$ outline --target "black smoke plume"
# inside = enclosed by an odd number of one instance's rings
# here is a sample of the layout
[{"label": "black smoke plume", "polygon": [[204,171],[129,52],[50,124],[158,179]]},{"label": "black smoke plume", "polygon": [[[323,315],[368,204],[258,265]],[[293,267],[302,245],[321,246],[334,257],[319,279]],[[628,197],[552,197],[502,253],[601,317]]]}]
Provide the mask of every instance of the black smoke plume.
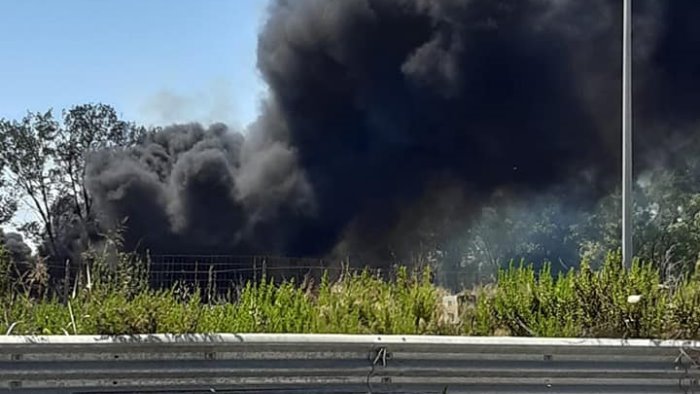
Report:
[{"label": "black smoke plume", "polygon": [[[592,202],[618,181],[620,141],[621,0],[280,0],[272,2],[258,45],[258,68],[271,90],[258,119],[243,135],[218,124],[207,129],[196,124],[167,127],[134,149],[98,152],[89,165],[89,186],[104,226],[116,225],[125,219],[127,246],[157,253],[276,254],[304,256],[357,255],[372,263],[410,256],[428,239],[448,237],[456,227],[463,226],[494,192],[514,197],[558,190],[573,204]],[[637,169],[672,158],[673,152],[693,132],[700,89],[700,26],[695,22],[700,6],[696,0],[639,0],[635,2],[635,153]]]},{"label": "black smoke plume", "polygon": [[21,234],[10,232],[4,232],[0,227],[0,245],[3,249],[5,254],[12,264],[11,269],[11,274],[15,274],[15,270],[20,273],[23,273],[30,269],[34,261],[31,248],[25,243]]}]

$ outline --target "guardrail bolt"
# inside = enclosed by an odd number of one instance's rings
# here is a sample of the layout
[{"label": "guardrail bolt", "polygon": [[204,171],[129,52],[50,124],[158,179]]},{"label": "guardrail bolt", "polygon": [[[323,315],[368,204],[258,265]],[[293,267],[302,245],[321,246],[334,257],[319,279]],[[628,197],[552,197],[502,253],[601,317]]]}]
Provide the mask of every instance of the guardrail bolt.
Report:
[{"label": "guardrail bolt", "polygon": [[205,356],[205,360],[215,360],[215,352],[208,352],[203,356]]},{"label": "guardrail bolt", "polygon": [[22,384],[22,382],[20,381],[10,381],[9,384],[9,388],[12,389],[16,389],[21,388]]},{"label": "guardrail bolt", "polygon": [[11,357],[11,361],[20,361],[22,359],[22,355],[20,354],[12,354]]},{"label": "guardrail bolt", "polygon": [[552,361],[553,358],[552,355],[547,354],[543,356],[544,360],[545,361]]}]

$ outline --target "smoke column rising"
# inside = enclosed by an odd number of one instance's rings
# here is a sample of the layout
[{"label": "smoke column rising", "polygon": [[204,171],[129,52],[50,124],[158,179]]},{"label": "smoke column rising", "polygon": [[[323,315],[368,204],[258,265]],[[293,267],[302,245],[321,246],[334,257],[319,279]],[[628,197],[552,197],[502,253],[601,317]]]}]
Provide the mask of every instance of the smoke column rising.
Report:
[{"label": "smoke column rising", "polygon": [[[258,119],[244,136],[219,124],[206,128],[196,124],[169,126],[135,149],[99,152],[89,165],[89,187],[104,226],[113,226],[126,216],[126,247],[148,249],[154,253],[259,253],[310,256],[357,254],[373,263],[412,253],[429,228],[446,237],[453,226],[467,222],[495,192],[532,195],[566,183],[570,200],[593,201],[617,183],[619,169],[621,2],[614,0],[342,0],[279,0],[272,3],[258,43],[258,67],[271,91]],[[635,128],[637,169],[652,164],[647,158],[671,157],[668,132],[680,141],[693,133],[700,90],[700,29],[694,21],[700,13],[700,3],[693,0],[637,0],[635,9]]]}]

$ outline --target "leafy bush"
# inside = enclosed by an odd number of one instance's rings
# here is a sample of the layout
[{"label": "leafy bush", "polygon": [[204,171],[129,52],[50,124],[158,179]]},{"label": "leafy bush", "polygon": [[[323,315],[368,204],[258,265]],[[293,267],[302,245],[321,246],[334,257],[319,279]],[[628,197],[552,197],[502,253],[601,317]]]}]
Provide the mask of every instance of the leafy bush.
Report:
[{"label": "leafy bush", "polygon": [[477,307],[465,311],[465,321],[471,323],[463,328],[466,334],[492,334],[498,331],[507,335],[557,337],[697,338],[700,331],[700,287],[696,278],[684,278],[673,287],[660,283],[661,273],[653,265],[640,263],[637,259],[629,270],[622,269],[620,254],[608,254],[603,266],[597,271],[592,270],[587,261],[583,261],[579,269],[553,277],[548,265],[538,272],[526,265],[513,266],[500,272],[497,285],[492,293],[479,298]]}]

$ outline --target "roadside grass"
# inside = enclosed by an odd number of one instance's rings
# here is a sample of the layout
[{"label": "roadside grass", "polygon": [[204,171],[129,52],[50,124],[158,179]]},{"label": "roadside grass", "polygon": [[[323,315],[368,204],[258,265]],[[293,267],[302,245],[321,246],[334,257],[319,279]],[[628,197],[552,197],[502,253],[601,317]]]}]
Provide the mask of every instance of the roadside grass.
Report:
[{"label": "roadside grass", "polygon": [[276,282],[268,278],[248,283],[224,296],[201,296],[210,290],[177,285],[165,290],[150,289],[145,280],[144,264],[124,256],[110,268],[97,260],[75,285],[66,299],[45,291],[39,292],[11,280],[5,264],[0,264],[4,276],[0,277],[0,302],[3,312],[0,318],[0,333],[38,335],[171,333],[320,333],[444,335],[570,337],[661,338],[700,339],[700,278],[692,276],[678,279],[672,286],[662,283],[660,274],[652,265],[635,262],[630,270],[622,270],[619,254],[609,254],[604,265],[595,270],[584,260],[577,269],[554,276],[547,265],[538,272],[525,263],[513,264],[499,272],[497,283],[463,292],[459,323],[447,321],[441,299],[447,292],[431,284],[429,270],[413,270],[398,266],[388,280],[366,271],[347,272],[331,282],[326,274],[319,283],[286,281]]}]

